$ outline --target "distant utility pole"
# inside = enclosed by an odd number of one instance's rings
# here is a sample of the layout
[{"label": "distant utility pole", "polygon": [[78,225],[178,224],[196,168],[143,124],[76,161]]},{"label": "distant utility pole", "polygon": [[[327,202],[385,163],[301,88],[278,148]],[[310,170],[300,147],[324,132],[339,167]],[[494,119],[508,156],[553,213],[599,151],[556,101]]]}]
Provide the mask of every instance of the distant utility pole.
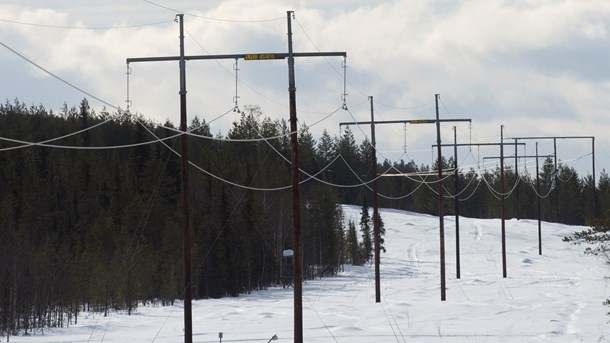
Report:
[{"label": "distant utility pole", "polygon": [[188,195],[188,163],[186,125],[186,61],[193,60],[241,59],[248,60],[269,60],[288,59],[291,142],[291,179],[293,200],[292,209],[293,243],[294,256],[293,260],[294,272],[294,343],[303,343],[302,304],[302,246],[301,242],[298,169],[298,134],[296,104],[296,91],[294,71],[294,57],[314,57],[347,56],[346,52],[317,52],[297,53],[293,52],[291,20],[294,11],[287,11],[288,41],[288,53],[268,53],[184,56],[183,14],[178,14],[180,29],[180,56],[127,58],[128,71],[130,63],[139,62],[179,61],[180,75],[180,95],[181,121],[180,128],[184,132],[181,136],[182,142],[181,158],[182,162],[183,248],[184,268],[184,299],[185,343],[192,343],[191,268],[190,245],[190,233]]},{"label": "distant utility pole", "polygon": [[[445,264],[445,249],[443,211],[442,178],[442,158],[440,148],[438,150],[438,160],[439,178],[438,182],[439,186],[438,190],[439,200],[439,225],[440,247],[440,275],[441,301],[446,301]],[[437,143],[440,145],[441,140],[440,135],[440,122],[471,122],[471,119],[440,119],[439,116],[438,104],[439,94],[435,94],[436,108],[436,119],[423,119],[401,120],[376,121],[372,119],[372,121],[342,122],[339,124],[340,126],[347,125],[383,124],[436,124],[437,132]],[[376,281],[376,295],[380,293],[380,286]],[[379,274],[379,266],[376,265],[376,274]],[[373,132],[374,130],[374,125],[371,125]],[[380,254],[376,250],[375,255]],[[378,250],[377,244],[374,249]]]},{"label": "distant utility pole", "polygon": [[520,191],[519,193],[520,187],[520,182],[516,181],[519,180],[518,167],[518,150],[517,141],[516,139],[514,140],[515,150],[514,156],[515,160],[514,170],[515,176],[515,182],[518,182],[515,189],[516,193],[516,215],[518,220],[520,220]]},{"label": "distant utility pole", "polygon": [[503,260],[502,258],[503,272],[503,278],[507,278],[507,267],[506,254],[505,221],[504,202],[505,198],[504,177],[504,157],[503,150],[504,152],[503,137],[503,125],[501,125],[500,151],[500,185],[501,207],[501,225],[502,247],[502,252]]},{"label": "distant utility pole", "polygon": [[553,140],[554,150],[555,160],[554,158],[555,170],[555,183],[556,187],[555,190],[556,196],[555,201],[556,222],[559,218],[558,199],[557,166],[557,154],[556,143],[557,139],[591,139],[592,163],[592,183],[593,181],[592,193],[594,210],[593,213],[595,218],[599,217],[599,211],[597,203],[596,186],[595,158],[595,136],[530,136],[528,137],[516,137],[510,138],[516,140]]},{"label": "distant utility pole", "polygon": [[542,245],[541,218],[541,208],[540,185],[539,171],[538,152],[538,142],[536,142],[536,150],[535,148],[536,156],[536,181],[537,203],[538,227],[539,249],[539,255],[542,255]]},{"label": "distant utility pole", "polygon": [[459,192],[460,194],[459,185],[458,159],[457,150],[457,127],[453,125],[454,137],[454,191],[455,195],[454,197],[455,219],[455,229],[456,251],[456,278],[461,279],[460,249],[459,221]]},{"label": "distant utility pole", "polygon": [[444,221],[444,213],[443,190],[442,182],[443,178],[442,171],[443,173],[442,158],[441,140],[439,114],[439,105],[438,107],[439,94],[435,94],[436,121],[437,141],[437,157],[438,179],[437,187],[438,197],[439,232],[440,269],[441,302],[446,300],[445,259],[445,244]]}]

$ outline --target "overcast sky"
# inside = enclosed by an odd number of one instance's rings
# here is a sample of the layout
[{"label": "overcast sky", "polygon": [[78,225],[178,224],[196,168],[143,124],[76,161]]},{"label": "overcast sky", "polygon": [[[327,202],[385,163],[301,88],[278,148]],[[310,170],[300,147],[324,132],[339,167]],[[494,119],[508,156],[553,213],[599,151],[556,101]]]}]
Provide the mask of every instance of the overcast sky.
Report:
[{"label": "overcast sky", "polygon": [[[125,109],[127,96],[126,57],[173,56],[179,54],[178,25],[173,22],[177,11],[185,13],[185,46],[187,55],[287,52],[287,9],[296,11],[292,26],[295,52],[347,51],[347,111],[342,110],[323,120],[342,105],[343,81],[342,58],[296,58],[297,109],[300,122],[308,124],[317,138],[324,128],[332,135],[340,135],[339,122],[371,120],[368,96],[373,96],[376,120],[431,119],[435,116],[434,94],[440,94],[440,116],[444,119],[472,119],[472,125],[442,123],[442,143],[453,143],[452,125],[457,125],[459,143],[500,141],[500,126],[504,124],[504,137],[541,136],[595,136],[596,172],[610,168],[610,79],[608,29],[610,21],[610,2],[603,0],[494,0],[466,1],[444,0],[416,1],[308,0],[294,1],[276,0],[176,1],[158,0],[52,1],[19,0],[0,3],[0,41],[55,74],[107,102]],[[0,100],[15,100],[58,111],[64,102],[76,106],[84,96],[98,113],[104,105],[44,73],[0,45]],[[129,90],[130,110],[156,121],[179,122],[178,62],[133,63]],[[235,60],[187,62],[188,114],[210,121],[233,108],[236,91]],[[262,61],[238,61],[237,86],[238,106],[257,105],[272,119],[288,118],[288,76],[286,60]],[[380,158],[415,160],[417,164],[432,164],[436,130],[433,125],[407,125],[396,124],[376,126]],[[591,156],[573,160],[591,153],[591,140],[557,140],[558,158],[584,174],[592,173]],[[482,164],[484,156],[499,156],[499,148],[460,149],[465,165]],[[213,133],[225,133],[239,114],[231,112],[211,124]],[[369,125],[351,128],[359,142],[371,131]],[[553,153],[553,141],[540,141],[540,155]],[[534,155],[534,142],[530,141],[518,154]],[[446,149],[444,155],[451,156],[453,149]]]}]

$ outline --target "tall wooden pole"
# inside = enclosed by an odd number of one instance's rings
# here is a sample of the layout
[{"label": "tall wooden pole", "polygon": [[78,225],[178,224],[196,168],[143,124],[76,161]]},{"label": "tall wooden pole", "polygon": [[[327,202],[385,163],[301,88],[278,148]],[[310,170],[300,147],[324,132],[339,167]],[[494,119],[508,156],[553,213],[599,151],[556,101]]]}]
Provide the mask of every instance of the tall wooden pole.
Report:
[{"label": "tall wooden pole", "polygon": [[538,239],[539,251],[539,255],[543,255],[542,254],[541,221],[541,208],[540,185],[539,171],[538,152],[538,142],[536,142],[536,179],[537,199],[537,203],[538,225]]},{"label": "tall wooden pole", "polygon": [[184,327],[185,343],[192,343],[192,330],[191,281],[190,231],[189,208],[189,194],[188,190],[189,186],[188,171],[188,145],[186,132],[187,128],[186,99],[186,79],[184,51],[184,39],[183,14],[178,14],[180,29],[180,59],[179,63],[180,71],[180,130],[184,132],[181,136],[181,171],[182,213],[183,257],[184,289]]},{"label": "tall wooden pole", "polygon": [[555,222],[559,223],[559,180],[558,176],[559,170],[558,172],[557,154],[556,141],[556,137],[553,138],[554,152],[554,168],[555,174],[554,178],[555,184]]},{"label": "tall wooden pole", "polygon": [[459,223],[459,179],[458,166],[457,143],[457,130],[456,126],[453,127],[454,133],[454,188],[455,196],[454,200],[455,214],[455,225],[456,247],[456,278],[460,279],[461,274],[460,267],[460,246]]},{"label": "tall wooden pole", "polygon": [[375,243],[374,241],[375,255],[374,257],[375,261],[375,298],[377,303],[381,302],[380,283],[380,252],[381,246],[380,242],[381,238],[380,229],[380,221],[378,209],[377,171],[376,145],[375,134],[374,112],[373,103],[373,96],[369,96],[371,115],[371,133],[372,147],[371,151],[373,190],[373,219],[374,235]]},{"label": "tall wooden pole", "polygon": [[500,179],[501,219],[501,224],[502,258],[503,274],[503,278],[507,278],[506,248],[505,227],[505,213],[504,202],[505,198],[504,175],[504,165],[503,132],[503,124],[501,127],[500,150]]},{"label": "tall wooden pole", "polygon": [[438,179],[438,203],[440,246],[440,277],[441,297],[441,301],[446,301],[445,262],[445,248],[444,225],[444,208],[443,203],[442,180],[442,163],[441,140],[440,128],[439,111],[438,101],[439,99],[439,94],[435,94],[436,112],[437,145],[437,157]]},{"label": "tall wooden pole", "polygon": [[288,39],[288,48],[289,94],[290,128],[291,132],[290,138],[291,148],[291,174],[292,196],[292,222],[293,232],[292,236],[294,253],[293,262],[294,278],[293,282],[294,292],[294,343],[303,343],[303,337],[302,296],[302,244],[301,239],[300,216],[299,182],[298,165],[298,134],[296,104],[296,92],[294,66],[294,58],[292,42],[292,38],[291,17],[294,11],[287,11]]},{"label": "tall wooden pole", "polygon": [[515,163],[514,167],[515,175],[515,182],[518,182],[516,186],[516,210],[517,218],[519,221],[520,217],[520,199],[519,194],[520,194],[519,190],[520,186],[520,182],[518,181],[519,177],[518,170],[518,150],[517,139],[514,139],[515,147]]},{"label": "tall wooden pole", "polygon": [[593,195],[594,217],[598,219],[599,213],[599,211],[597,203],[596,186],[596,182],[595,161],[595,137],[591,137],[592,141],[592,167]]}]

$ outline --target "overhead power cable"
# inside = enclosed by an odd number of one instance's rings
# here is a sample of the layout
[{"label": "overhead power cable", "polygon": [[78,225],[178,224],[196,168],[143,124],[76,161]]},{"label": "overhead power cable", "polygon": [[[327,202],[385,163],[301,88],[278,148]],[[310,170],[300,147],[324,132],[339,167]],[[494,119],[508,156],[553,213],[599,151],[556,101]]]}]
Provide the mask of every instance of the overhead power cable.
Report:
[{"label": "overhead power cable", "polygon": [[[348,167],[361,183],[353,185],[342,185],[334,184],[318,178],[316,177],[323,172],[338,159],[341,158],[345,161],[341,155],[338,155],[326,166],[314,174],[310,174],[301,169],[298,170],[309,178],[300,181],[299,184],[303,184],[313,179],[317,181],[331,186],[347,188],[364,186],[368,187],[368,183],[374,182],[371,180],[365,182],[361,180],[348,164]],[[191,161],[189,161],[189,164],[209,176],[227,184],[245,189],[257,191],[274,191],[290,189],[291,185],[270,188],[254,187],[240,184],[227,180],[200,167]],[[154,137],[174,154],[180,157],[180,153],[168,145],[153,132],[138,118],[137,121],[141,125]],[[289,163],[291,162],[287,159],[266,140],[262,140],[265,142],[281,157]]]},{"label": "overhead power cable", "polygon": [[[477,179],[478,181],[476,185],[472,191],[468,196],[458,198],[458,201],[464,202],[471,199],[476,193],[480,186],[483,180],[481,179],[483,178],[476,178]],[[475,177],[474,177],[470,180],[474,180],[475,178]]]},{"label": "overhead power cable", "polygon": [[[200,167],[191,161],[188,161],[189,165],[190,165],[209,176],[220,181],[233,186],[249,190],[258,191],[276,191],[289,189],[293,186],[290,185],[277,187],[267,188],[255,187],[239,184],[222,178]],[[174,149],[168,145],[163,141],[156,135],[143,123],[138,119],[138,123],[144,127],[148,132],[156,138],[167,148],[178,157],[181,157],[181,154]],[[300,181],[300,184],[307,182],[313,178],[313,176],[305,180]],[[324,171],[322,170],[318,174]]]},{"label": "overhead power cable", "polygon": [[[284,133],[274,136],[268,137],[264,137],[259,133],[260,138],[227,138],[207,136],[194,133],[196,131],[201,127],[189,129],[186,134],[190,136],[209,140],[227,142],[257,142],[270,141],[284,138],[289,137],[294,132],[288,132]],[[337,113],[342,107],[339,107],[312,124],[308,126],[310,128],[315,126]],[[152,122],[150,122],[162,128],[174,132],[178,135],[185,133],[178,129],[165,126]],[[207,125],[227,114],[234,111],[231,109],[220,116],[214,119],[207,123]]]},{"label": "overhead power cable", "polygon": [[173,20],[168,20],[156,22],[149,23],[128,25],[120,26],[107,26],[97,27],[77,26],[57,25],[26,22],[4,19],[0,19],[0,22],[2,22],[27,26],[32,26],[37,27],[57,29],[80,30],[101,30],[124,29],[137,28],[149,26],[154,26],[173,22]]},{"label": "overhead power cable", "polygon": [[[0,141],[5,141],[20,144],[12,147],[0,148],[0,152],[24,148],[34,146],[49,148],[80,150],[100,150],[115,149],[130,148],[159,143],[159,142],[171,140],[183,134],[183,132],[163,125],[147,119],[146,122],[159,128],[163,128],[175,133],[167,137],[154,139],[148,141],[118,145],[96,146],[77,146],[71,145],[49,144],[51,142],[61,140],[88,131],[112,121],[117,118],[110,117],[102,122],[96,124],[90,127],[62,136],[38,142],[32,142],[6,137],[0,137]],[[192,128],[187,131],[187,134],[197,137],[210,139],[221,140],[223,139],[214,138],[193,133],[201,129],[203,125],[208,124],[220,118],[233,110],[229,110],[209,122],[197,127]]]},{"label": "overhead power cable", "polygon": [[[301,169],[298,170],[310,178],[312,178],[319,182],[327,185],[336,187],[341,188],[351,188],[365,186],[371,190],[373,190],[367,185],[381,178],[383,173],[381,173],[374,179],[367,181],[363,181],[340,153],[338,156],[326,166],[316,173],[312,175]],[[357,184],[345,185],[335,184],[315,177],[329,168],[338,158],[341,158],[345,164],[351,172],[351,173],[361,182]],[[289,159],[284,156],[272,145],[266,140],[265,141],[273,151],[275,151],[278,156],[283,159],[288,163],[292,163]],[[251,127],[259,136],[263,136],[256,128],[251,126]],[[394,167],[390,166],[384,173],[385,173]],[[337,111],[343,107],[336,110]]]},{"label": "overhead power cable", "polygon": [[160,138],[144,142],[121,145],[103,146],[75,146],[67,145],[49,144],[48,142],[54,141],[80,134],[84,132],[107,123],[113,120],[108,120],[82,130],[60,137],[54,138],[41,142],[31,142],[20,140],[4,137],[0,137],[0,140],[21,144],[17,146],[4,148],[0,148],[0,151],[5,151],[19,149],[34,146],[63,149],[80,150],[103,150],[112,149],[129,148],[157,143],[166,140],[170,140],[179,136],[179,134],[163,138]]},{"label": "overhead power cable", "polygon": [[475,179],[479,179],[479,180],[475,189],[476,192],[481,182],[480,178],[475,177],[478,176],[474,173],[468,182],[467,185],[462,187],[461,191],[455,194],[452,194],[450,190],[446,189],[446,188],[443,184],[443,189],[444,189],[447,195],[444,195],[444,198],[449,199],[453,199],[458,198],[460,201],[459,197],[468,190]]},{"label": "overhead power cable", "polygon": [[276,21],[285,20],[285,17],[281,17],[265,19],[253,20],[244,20],[228,19],[209,17],[195,14],[182,11],[162,5],[148,0],[141,0],[151,5],[164,9],[177,13],[182,13],[186,15],[198,18],[207,20],[224,22],[239,23],[254,23],[271,22]]},{"label": "overhead power cable", "polygon": [[[374,101],[374,103],[388,108],[400,110],[412,110],[422,108],[434,103],[434,99],[427,102],[422,103],[418,105],[416,105],[405,107],[395,106],[384,103],[379,101],[376,98],[372,101]],[[354,87],[353,84],[352,87]]]},{"label": "overhead power cable", "polygon": [[116,106],[102,99],[67,81],[51,72],[28,58],[15,50],[1,41],[0,40],[0,45],[4,46],[7,49],[15,54],[29,63],[33,65],[45,73],[51,76],[72,88],[100,102],[101,103],[120,112],[122,111]]}]

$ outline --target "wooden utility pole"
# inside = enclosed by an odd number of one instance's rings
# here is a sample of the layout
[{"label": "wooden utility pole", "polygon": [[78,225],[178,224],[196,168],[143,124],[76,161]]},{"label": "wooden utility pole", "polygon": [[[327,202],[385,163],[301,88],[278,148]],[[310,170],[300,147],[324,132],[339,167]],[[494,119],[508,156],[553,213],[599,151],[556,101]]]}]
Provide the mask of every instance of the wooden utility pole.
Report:
[{"label": "wooden utility pole", "polygon": [[595,137],[590,137],[592,141],[591,143],[592,145],[592,172],[593,180],[592,178],[593,185],[592,183],[593,194],[594,214],[595,218],[599,218],[599,209],[597,203],[596,187],[595,178],[596,173],[595,170]]},{"label": "wooden utility pole", "polygon": [[186,92],[186,63],[184,57],[184,39],[183,14],[179,14],[180,28],[180,125],[180,129],[183,133],[181,136],[181,170],[182,186],[181,190],[182,194],[183,239],[184,301],[185,343],[192,343],[192,316],[191,291],[192,287],[190,245],[190,232],[189,207],[188,150],[188,145],[186,132],[187,128]]},{"label": "wooden utility pole", "polygon": [[514,139],[515,147],[515,160],[514,169],[515,179],[517,183],[515,191],[516,191],[516,215],[518,220],[520,220],[520,191],[519,193],[520,187],[520,182],[518,182],[519,178],[518,169],[518,148],[517,141],[518,140]]},{"label": "wooden utility pole", "polygon": [[503,153],[504,149],[503,139],[503,125],[501,125],[500,154],[500,186],[501,208],[501,230],[502,252],[503,278],[507,277],[506,247],[505,228],[505,219],[504,202],[505,198],[504,177],[504,157]]},{"label": "wooden utility pole", "polygon": [[380,242],[381,238],[380,229],[380,220],[378,208],[377,170],[376,146],[375,133],[375,125],[373,103],[373,96],[369,96],[371,115],[371,140],[372,145],[371,154],[373,190],[373,212],[374,244],[375,254],[374,258],[375,262],[375,286],[376,291],[375,295],[376,303],[381,302],[380,283],[380,252],[381,246]]},{"label": "wooden utility pole", "polygon": [[559,173],[558,169],[557,158],[556,137],[553,137],[554,155],[555,153],[554,162],[554,168],[555,172],[554,176],[555,190],[555,220],[558,224],[559,220],[559,182],[558,173]]},{"label": "wooden utility pole", "polygon": [[294,272],[294,343],[303,343],[302,318],[302,254],[300,222],[300,204],[298,185],[298,136],[296,102],[296,90],[294,72],[294,57],[314,57],[347,56],[346,52],[311,52],[299,53],[293,52],[291,20],[294,11],[287,11],[288,29],[288,53],[271,53],[204,55],[184,56],[183,14],[177,14],[180,25],[180,56],[127,58],[128,71],[130,63],[139,62],[179,61],[180,73],[180,106],[181,120],[180,129],[186,133],[182,133],[182,176],[183,228],[184,282],[184,299],[185,343],[192,343],[191,272],[189,211],[188,200],[188,165],[186,125],[186,77],[185,69],[186,61],[193,60],[241,59],[248,60],[271,60],[284,59],[288,60],[291,142],[291,175],[293,198],[292,224],[293,228]]},{"label": "wooden utility pole", "polygon": [[541,235],[542,237],[541,230],[541,208],[540,185],[539,171],[538,152],[538,142],[536,142],[536,150],[535,148],[536,154],[536,183],[537,201],[538,229],[539,251],[539,255],[542,255],[542,240]]},{"label": "wooden utility pole", "polygon": [[459,223],[459,195],[460,191],[459,186],[458,158],[457,151],[457,127],[453,125],[454,137],[454,190],[455,194],[454,196],[455,218],[455,226],[456,248],[456,278],[460,279],[461,275],[460,252],[460,246]]},{"label": "wooden utility pole", "polygon": [[293,300],[294,312],[294,343],[303,343],[302,301],[302,249],[300,219],[300,206],[299,185],[298,162],[298,134],[296,104],[296,92],[294,66],[294,58],[292,42],[292,35],[291,20],[293,11],[287,11],[288,39],[288,62],[289,84],[289,99],[290,125],[291,133],[290,137],[291,149],[291,171],[292,193],[292,225],[293,229],[292,238],[294,254],[293,260],[294,280],[293,284],[294,294]]},{"label": "wooden utility pole", "polygon": [[446,301],[445,262],[445,246],[444,223],[444,212],[442,178],[443,180],[442,173],[443,170],[442,161],[441,140],[439,114],[439,108],[438,104],[439,94],[435,94],[436,114],[437,147],[437,157],[438,179],[437,189],[438,195],[438,209],[439,221],[440,265],[440,277],[441,301]]}]

